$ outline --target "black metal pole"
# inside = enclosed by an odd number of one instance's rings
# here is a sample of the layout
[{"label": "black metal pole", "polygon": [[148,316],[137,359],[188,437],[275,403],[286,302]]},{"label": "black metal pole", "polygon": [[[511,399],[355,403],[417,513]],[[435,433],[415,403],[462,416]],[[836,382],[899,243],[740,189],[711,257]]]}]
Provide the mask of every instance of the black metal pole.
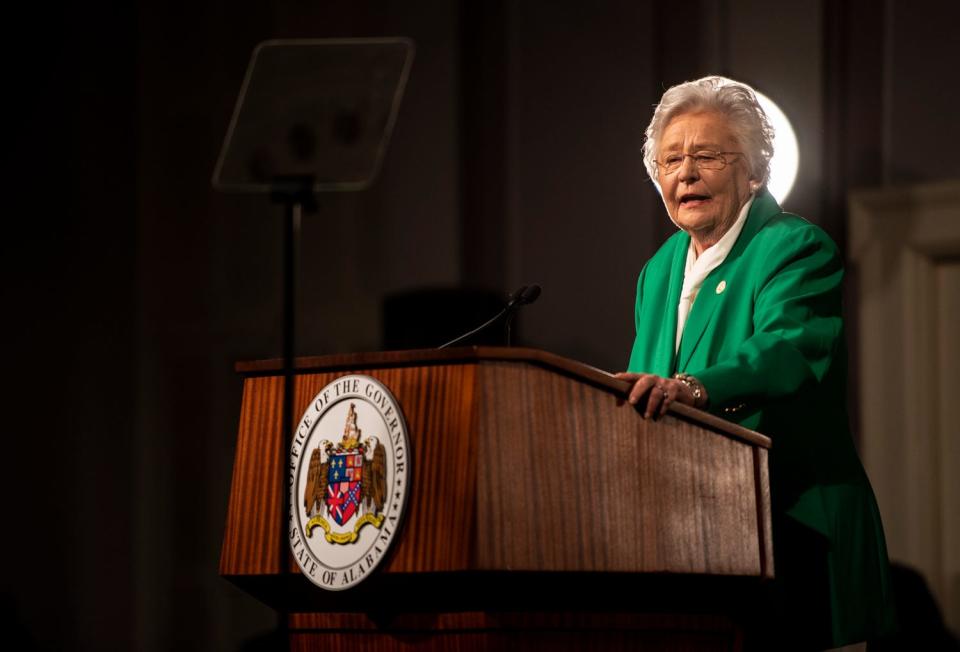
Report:
[{"label": "black metal pole", "polygon": [[[283,359],[282,450],[279,459],[281,467],[280,477],[283,485],[282,528],[279,567],[281,575],[285,576],[289,569],[289,530],[292,525],[290,506],[291,500],[288,464],[294,423],[294,392],[296,341],[296,313],[302,202],[294,199],[286,203],[284,243],[283,314]],[[289,640],[289,612],[284,608],[279,614],[281,620],[279,630],[284,642]]]}]

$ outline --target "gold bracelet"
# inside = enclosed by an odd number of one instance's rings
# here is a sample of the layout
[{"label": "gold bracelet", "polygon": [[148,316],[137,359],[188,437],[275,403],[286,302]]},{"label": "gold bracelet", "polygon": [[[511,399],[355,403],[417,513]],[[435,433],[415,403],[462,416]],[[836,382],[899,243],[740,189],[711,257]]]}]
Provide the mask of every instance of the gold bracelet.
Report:
[{"label": "gold bracelet", "polygon": [[706,401],[706,392],[702,383],[692,375],[684,373],[675,373],[674,378],[690,389],[694,399],[694,407],[702,408]]}]

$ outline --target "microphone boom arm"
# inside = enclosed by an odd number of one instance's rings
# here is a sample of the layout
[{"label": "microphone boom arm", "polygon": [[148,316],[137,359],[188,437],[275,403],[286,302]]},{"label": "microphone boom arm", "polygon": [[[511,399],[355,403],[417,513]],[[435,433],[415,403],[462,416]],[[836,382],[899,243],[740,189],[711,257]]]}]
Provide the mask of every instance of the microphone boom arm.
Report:
[{"label": "microphone boom arm", "polygon": [[483,330],[507,314],[506,327],[507,346],[510,346],[511,325],[513,317],[520,306],[532,303],[538,298],[541,292],[541,287],[536,284],[528,286],[523,286],[514,292],[507,304],[499,313],[476,328],[436,348],[443,349],[462,341]]}]

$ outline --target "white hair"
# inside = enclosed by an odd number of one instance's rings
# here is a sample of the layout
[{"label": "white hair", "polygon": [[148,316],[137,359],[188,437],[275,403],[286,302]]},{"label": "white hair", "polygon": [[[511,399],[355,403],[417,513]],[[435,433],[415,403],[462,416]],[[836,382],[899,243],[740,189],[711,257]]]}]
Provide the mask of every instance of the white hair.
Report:
[{"label": "white hair", "polygon": [[770,175],[770,160],[773,155],[774,131],[752,88],[745,84],[720,76],[710,76],[671,87],[663,95],[646,130],[643,148],[643,161],[651,179],[657,182],[657,167],[656,158],[659,140],[668,124],[676,117],[682,114],[706,111],[718,112],[726,117],[748,163],[751,177],[765,187]]}]

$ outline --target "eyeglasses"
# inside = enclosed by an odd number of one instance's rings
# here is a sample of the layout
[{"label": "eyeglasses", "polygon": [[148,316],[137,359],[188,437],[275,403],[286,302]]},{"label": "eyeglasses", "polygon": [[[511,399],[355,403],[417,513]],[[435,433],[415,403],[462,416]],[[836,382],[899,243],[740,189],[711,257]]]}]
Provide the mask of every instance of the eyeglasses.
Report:
[{"label": "eyeglasses", "polygon": [[692,158],[697,169],[719,170],[724,168],[728,163],[727,157],[742,155],[740,152],[721,152],[706,150],[702,150],[691,154],[675,153],[669,153],[661,160],[656,162],[662,169],[665,174],[670,174],[677,171],[681,166],[686,157]]}]

